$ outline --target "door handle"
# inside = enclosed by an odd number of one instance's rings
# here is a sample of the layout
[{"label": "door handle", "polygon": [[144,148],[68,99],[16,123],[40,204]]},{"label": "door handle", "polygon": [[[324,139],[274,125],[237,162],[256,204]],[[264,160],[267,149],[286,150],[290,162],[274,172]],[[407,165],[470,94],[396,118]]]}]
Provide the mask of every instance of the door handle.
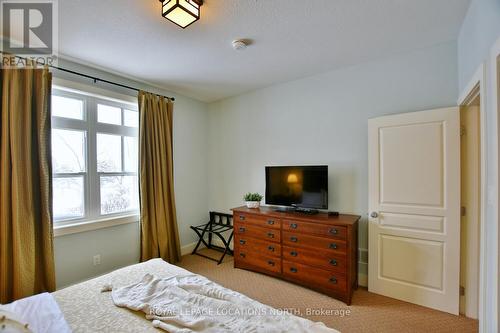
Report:
[{"label": "door handle", "polygon": [[377,212],[375,212],[375,211],[371,213],[370,216],[372,218],[378,218],[378,216],[379,216]]},{"label": "door handle", "polygon": [[240,239],[240,244],[243,245],[247,242],[246,241],[242,239],[241,241]]}]

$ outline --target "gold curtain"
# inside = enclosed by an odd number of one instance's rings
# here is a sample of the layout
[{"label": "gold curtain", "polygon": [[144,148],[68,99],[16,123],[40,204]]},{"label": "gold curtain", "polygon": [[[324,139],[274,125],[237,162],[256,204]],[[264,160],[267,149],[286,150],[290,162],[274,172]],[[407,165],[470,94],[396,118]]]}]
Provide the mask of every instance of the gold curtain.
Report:
[{"label": "gold curtain", "polygon": [[172,263],[180,261],[180,245],[176,215],[173,170],[173,104],[169,99],[140,91],[138,100],[139,104],[140,119],[139,132],[139,153],[140,157],[139,172],[141,215],[141,262],[154,258],[161,258]]},{"label": "gold curtain", "polygon": [[42,292],[55,290],[55,278],[53,244],[51,164],[51,121],[50,117],[51,75],[47,69],[37,69],[30,64],[27,68],[0,69],[0,96],[1,102],[0,135],[0,303],[6,303]]}]

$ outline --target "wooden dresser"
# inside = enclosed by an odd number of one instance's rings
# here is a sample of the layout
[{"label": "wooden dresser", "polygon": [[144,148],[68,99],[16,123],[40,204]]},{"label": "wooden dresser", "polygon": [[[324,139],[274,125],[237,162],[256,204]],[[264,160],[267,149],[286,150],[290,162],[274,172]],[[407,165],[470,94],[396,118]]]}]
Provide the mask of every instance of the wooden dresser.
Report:
[{"label": "wooden dresser", "polygon": [[351,215],[329,216],[324,213],[313,215],[290,212],[277,212],[270,208],[250,209],[243,207],[233,209],[234,233],[234,267],[255,271],[287,280],[307,287],[339,299],[350,305],[353,290],[357,288],[357,233],[359,216]]}]

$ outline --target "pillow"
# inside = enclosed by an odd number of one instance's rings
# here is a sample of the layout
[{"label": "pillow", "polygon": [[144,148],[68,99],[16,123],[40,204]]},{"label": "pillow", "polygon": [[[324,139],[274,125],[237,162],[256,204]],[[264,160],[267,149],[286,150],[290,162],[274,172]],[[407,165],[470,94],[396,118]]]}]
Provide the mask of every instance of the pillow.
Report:
[{"label": "pillow", "polygon": [[19,316],[11,312],[0,306],[0,333],[32,333],[32,331],[28,328],[28,324],[22,321]]}]

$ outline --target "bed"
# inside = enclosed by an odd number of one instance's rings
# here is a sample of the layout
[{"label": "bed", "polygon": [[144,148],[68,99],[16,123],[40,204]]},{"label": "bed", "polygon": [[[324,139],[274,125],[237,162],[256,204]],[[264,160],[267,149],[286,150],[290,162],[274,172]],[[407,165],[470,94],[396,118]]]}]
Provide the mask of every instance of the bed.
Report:
[{"label": "bed", "polygon": [[[171,265],[160,259],[155,259],[147,262],[126,267],[96,278],[55,292],[52,294],[73,332],[166,332],[153,326],[152,321],[146,319],[144,312],[134,311],[127,308],[116,306],[110,293],[102,291],[103,287],[112,286],[113,292],[118,289],[124,290],[126,286],[133,285],[147,276],[153,276],[159,279],[165,279],[190,276],[190,278],[206,279],[177,266]],[[280,316],[287,318],[286,322],[295,321],[304,328],[304,332],[338,332],[328,328],[321,323],[314,323],[308,320],[286,314]],[[210,284],[215,285],[240,299],[247,301],[252,307],[272,309],[245,296],[210,282]],[[284,332],[288,329],[275,329],[271,332]],[[177,332],[191,332],[197,330],[180,330]],[[240,330],[244,333],[248,330]]]}]

